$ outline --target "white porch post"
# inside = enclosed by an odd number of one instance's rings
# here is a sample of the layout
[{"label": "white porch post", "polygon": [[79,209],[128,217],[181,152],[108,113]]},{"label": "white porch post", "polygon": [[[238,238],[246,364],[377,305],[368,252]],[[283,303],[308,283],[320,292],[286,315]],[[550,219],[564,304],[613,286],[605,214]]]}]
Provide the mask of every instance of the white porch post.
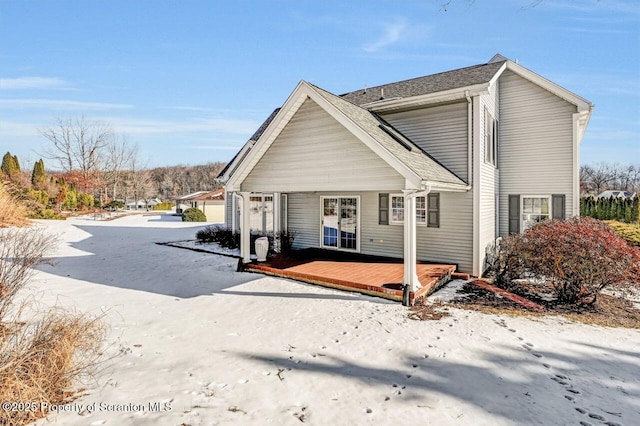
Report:
[{"label": "white porch post", "polygon": [[[403,283],[409,292],[414,293],[420,284],[417,275],[416,234],[416,206],[415,191],[409,190],[404,190],[404,272]],[[404,300],[406,296],[403,300],[403,304],[410,305],[410,300]]]},{"label": "white porch post", "polygon": [[277,192],[273,192],[273,228],[274,246],[276,246],[276,250],[280,252],[280,243],[279,234],[281,230],[281,193]]},{"label": "white porch post", "polygon": [[250,234],[250,216],[249,218],[250,211],[249,207],[250,199],[250,192],[238,192],[240,199],[241,197],[240,212],[240,229],[241,239],[240,243],[241,247],[241,254],[243,263],[250,263],[251,261],[250,255],[251,249],[250,245],[251,241]]}]

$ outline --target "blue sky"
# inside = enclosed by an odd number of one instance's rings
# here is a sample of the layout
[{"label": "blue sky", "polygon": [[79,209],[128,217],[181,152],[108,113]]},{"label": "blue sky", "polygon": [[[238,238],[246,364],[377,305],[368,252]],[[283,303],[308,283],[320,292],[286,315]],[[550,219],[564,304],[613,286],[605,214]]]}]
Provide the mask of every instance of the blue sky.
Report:
[{"label": "blue sky", "polygon": [[45,143],[38,130],[54,124],[56,119],[81,116],[106,122],[137,144],[149,166],[228,161],[271,111],[281,105],[302,78],[337,94],[362,88],[486,62],[496,53],[518,60],[520,64],[593,102],[596,107],[582,145],[582,163],[613,162],[640,164],[640,3],[636,0],[545,0],[531,8],[532,0],[452,0],[446,11],[440,7],[446,0],[331,1],[283,0],[279,1],[115,0],[1,0],[0,5],[0,151],[17,154],[24,166],[37,161]]}]

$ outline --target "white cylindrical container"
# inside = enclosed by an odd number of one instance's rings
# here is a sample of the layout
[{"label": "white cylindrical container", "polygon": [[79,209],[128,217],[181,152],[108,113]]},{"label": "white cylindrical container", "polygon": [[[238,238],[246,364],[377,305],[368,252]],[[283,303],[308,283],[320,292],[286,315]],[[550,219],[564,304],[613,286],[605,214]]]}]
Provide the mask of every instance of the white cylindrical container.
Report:
[{"label": "white cylindrical container", "polygon": [[266,259],[269,247],[269,242],[267,237],[261,237],[256,239],[255,244],[255,249],[258,261],[262,262],[266,261]]}]

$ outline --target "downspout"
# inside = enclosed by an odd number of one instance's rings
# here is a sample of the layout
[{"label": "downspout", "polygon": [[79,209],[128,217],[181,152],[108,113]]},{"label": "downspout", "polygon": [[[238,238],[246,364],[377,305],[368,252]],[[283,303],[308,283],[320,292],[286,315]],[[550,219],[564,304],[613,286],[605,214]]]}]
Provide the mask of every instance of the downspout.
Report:
[{"label": "downspout", "polygon": [[415,198],[428,195],[431,191],[431,187],[427,185],[424,190],[405,191],[405,198],[411,199],[411,203],[405,203],[405,208],[409,205],[413,206],[408,214],[411,215],[412,220],[408,220],[409,216],[405,214],[405,241],[403,290],[402,302],[404,306],[411,306],[411,294],[416,292],[417,269],[416,242],[417,236],[415,214]]},{"label": "downspout", "polygon": [[467,180],[467,184],[471,185],[472,180],[471,175],[472,177],[472,102],[469,90],[465,90],[465,96],[468,104],[467,111],[468,145],[468,161]]}]

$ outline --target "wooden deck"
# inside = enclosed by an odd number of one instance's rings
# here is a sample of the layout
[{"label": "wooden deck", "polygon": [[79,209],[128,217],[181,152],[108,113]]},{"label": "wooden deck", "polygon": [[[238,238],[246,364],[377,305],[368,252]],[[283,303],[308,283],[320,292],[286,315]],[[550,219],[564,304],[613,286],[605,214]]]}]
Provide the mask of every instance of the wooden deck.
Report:
[{"label": "wooden deck", "polygon": [[[282,257],[271,258],[267,262],[246,264],[245,270],[294,279],[305,282],[338,289],[357,292],[398,301],[402,301],[402,281],[404,268],[400,260],[374,257],[357,256],[354,260],[353,256],[346,256],[344,260],[331,256],[327,257],[320,253],[316,256],[311,256],[307,253],[301,258]],[[418,276],[422,286],[415,294],[411,294],[412,301],[429,294],[436,288],[450,280],[456,269],[456,265],[419,263],[417,267]]]}]

